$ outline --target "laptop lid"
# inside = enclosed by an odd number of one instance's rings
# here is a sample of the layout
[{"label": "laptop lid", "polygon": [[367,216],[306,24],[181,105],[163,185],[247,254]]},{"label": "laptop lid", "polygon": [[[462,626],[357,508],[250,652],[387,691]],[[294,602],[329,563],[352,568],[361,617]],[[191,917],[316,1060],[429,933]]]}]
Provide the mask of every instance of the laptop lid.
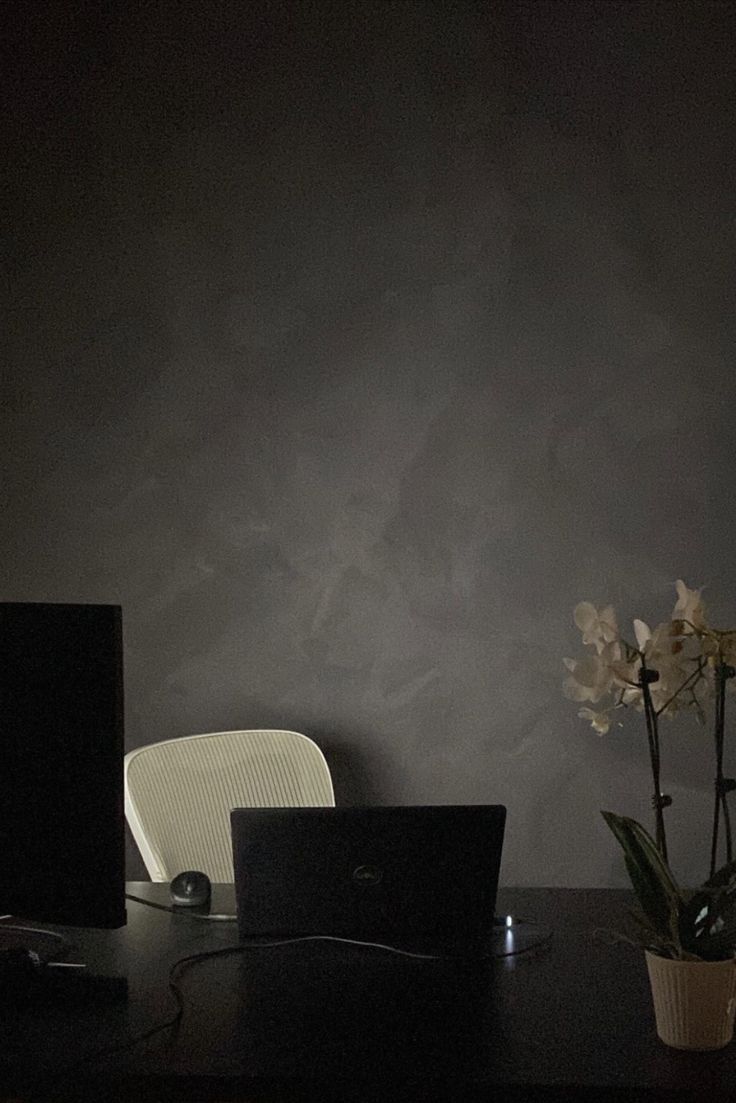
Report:
[{"label": "laptop lid", "polygon": [[366,940],[469,946],[487,943],[491,939],[506,814],[504,806],[408,806],[233,809],[231,819],[237,908],[240,938],[289,937],[319,934]]}]

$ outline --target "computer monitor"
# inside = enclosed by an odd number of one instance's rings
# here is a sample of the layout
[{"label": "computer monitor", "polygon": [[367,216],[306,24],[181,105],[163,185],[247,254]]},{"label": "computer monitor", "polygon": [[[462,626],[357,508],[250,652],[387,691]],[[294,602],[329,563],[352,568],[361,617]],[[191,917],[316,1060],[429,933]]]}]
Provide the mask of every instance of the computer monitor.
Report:
[{"label": "computer monitor", "polygon": [[117,605],[28,603],[0,603],[0,913],[29,920],[67,926],[117,928],[125,923],[125,852],[123,782],[122,610]]}]

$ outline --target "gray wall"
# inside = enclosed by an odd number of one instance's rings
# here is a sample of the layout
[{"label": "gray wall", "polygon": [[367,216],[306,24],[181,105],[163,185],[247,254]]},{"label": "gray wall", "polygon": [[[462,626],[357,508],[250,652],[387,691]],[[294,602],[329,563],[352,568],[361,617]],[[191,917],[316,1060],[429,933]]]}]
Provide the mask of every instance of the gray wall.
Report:
[{"label": "gray wall", "polygon": [[[649,818],[646,744],[639,715],[608,737],[596,737],[561,695],[562,656],[579,650],[570,610],[581,598],[617,603],[621,618],[664,619],[671,612],[676,577],[702,585],[719,622],[736,624],[736,581],[733,576],[734,220],[734,6],[704,3],[361,3],[169,4],[29,7],[7,42],[15,110],[5,118],[11,169],[7,293],[8,392],[3,599],[118,602],[124,607],[128,746],[199,731],[280,725],[308,732],[326,748],[341,802],[504,802],[509,806],[505,883],[580,885],[624,883],[620,859],[597,813],[602,806]],[[664,788],[675,797],[671,850],[684,877],[705,875],[711,771],[707,734],[680,720],[665,730]]]}]

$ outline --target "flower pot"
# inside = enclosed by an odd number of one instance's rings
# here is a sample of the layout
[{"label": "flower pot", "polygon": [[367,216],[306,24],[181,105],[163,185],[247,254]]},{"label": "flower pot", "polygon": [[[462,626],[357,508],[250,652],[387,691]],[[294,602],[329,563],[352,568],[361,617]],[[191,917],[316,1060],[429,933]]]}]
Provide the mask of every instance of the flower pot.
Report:
[{"label": "flower pot", "polygon": [[675,1048],[693,1050],[713,1050],[722,1048],[732,1040],[734,1029],[734,1012],[736,1008],[736,961],[732,959],[714,962],[673,960],[645,951],[654,1005],[657,1033],[665,1044]]}]

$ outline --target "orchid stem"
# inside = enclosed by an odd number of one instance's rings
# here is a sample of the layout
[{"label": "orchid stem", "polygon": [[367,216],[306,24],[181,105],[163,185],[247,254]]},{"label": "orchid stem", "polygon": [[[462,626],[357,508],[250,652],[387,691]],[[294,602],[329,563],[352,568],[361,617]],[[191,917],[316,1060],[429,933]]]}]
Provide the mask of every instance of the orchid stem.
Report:
[{"label": "orchid stem", "polygon": [[725,694],[726,680],[731,674],[730,669],[721,659],[714,670],[716,683],[714,736],[716,760],[716,770],[714,800],[714,812],[711,847],[710,878],[716,873],[719,827],[721,813],[723,814],[726,848],[726,860],[729,864],[733,859],[733,846],[730,816],[728,807],[726,782],[723,772],[723,763],[725,736]]},{"label": "orchid stem", "polygon": [[704,664],[702,660],[699,660],[697,667],[682,683],[678,688],[665,702],[659,709],[655,710],[657,717],[666,711],[669,705],[687,688],[692,688],[690,683],[695,682],[701,677]]},{"label": "orchid stem", "polygon": [[660,756],[657,713],[653,705],[649,686],[651,682],[657,680],[658,676],[656,672],[648,669],[642,655],[639,676],[639,682],[642,692],[650,755],[650,761],[654,786],[653,803],[655,814],[656,845],[665,863],[668,862],[665,826],[663,813],[664,801],[660,786]]}]

